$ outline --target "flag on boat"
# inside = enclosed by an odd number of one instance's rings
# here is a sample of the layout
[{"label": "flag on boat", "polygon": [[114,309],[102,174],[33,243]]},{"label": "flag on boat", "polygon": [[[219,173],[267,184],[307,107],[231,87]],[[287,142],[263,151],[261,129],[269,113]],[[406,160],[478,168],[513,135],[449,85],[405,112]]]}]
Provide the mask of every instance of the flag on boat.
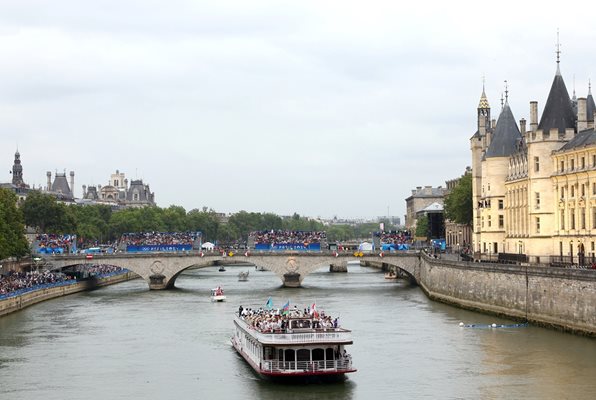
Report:
[{"label": "flag on boat", "polygon": [[319,314],[316,309],[316,303],[313,303],[311,307],[310,308],[310,313],[313,317],[318,318],[319,316]]},{"label": "flag on boat", "polygon": [[287,303],[283,305],[282,310],[283,314],[285,314],[289,312],[289,308],[290,304],[289,299]]},{"label": "flag on boat", "polygon": [[269,297],[266,303],[266,307],[269,309],[272,309],[273,307],[273,302],[271,297]]}]

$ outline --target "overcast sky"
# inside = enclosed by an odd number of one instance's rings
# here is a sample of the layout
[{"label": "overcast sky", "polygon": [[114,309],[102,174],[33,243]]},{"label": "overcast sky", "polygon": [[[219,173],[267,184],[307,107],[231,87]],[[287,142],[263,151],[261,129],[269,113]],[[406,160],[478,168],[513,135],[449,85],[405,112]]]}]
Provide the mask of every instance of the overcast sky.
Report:
[{"label": "overcast sky", "polygon": [[82,196],[81,185],[105,184],[116,169],[149,183],[159,206],[180,205],[188,210],[207,206],[221,212],[251,211],[326,217],[372,217],[390,214],[404,217],[405,199],[416,186],[445,185],[445,181],[459,176],[470,163],[469,139],[476,129],[476,109],[482,89],[482,77],[486,75],[486,92],[496,119],[505,80],[509,81],[509,102],[516,119],[529,118],[529,101],[538,100],[541,114],[556,69],[555,44],[560,29],[562,73],[571,95],[574,78],[578,97],[587,95],[588,79],[596,79],[595,3],[569,1],[551,6],[544,2],[477,2],[305,1],[78,0],[0,1],[0,158],[4,166],[0,181],[8,181],[16,146],[21,154],[25,182],[38,186],[45,183],[45,171],[75,171],[75,196]]}]

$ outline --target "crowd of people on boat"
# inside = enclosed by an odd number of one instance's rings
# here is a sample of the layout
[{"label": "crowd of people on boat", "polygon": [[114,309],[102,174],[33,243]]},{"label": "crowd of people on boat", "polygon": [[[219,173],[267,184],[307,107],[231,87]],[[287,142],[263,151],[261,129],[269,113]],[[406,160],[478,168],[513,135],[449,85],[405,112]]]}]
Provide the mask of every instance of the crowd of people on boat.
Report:
[{"label": "crowd of people on boat", "polygon": [[393,230],[395,231],[390,231],[384,232],[386,231],[375,232],[374,235],[380,238],[380,244],[404,244],[411,243],[412,238],[410,232],[406,230]]},{"label": "crowd of people on boat", "polygon": [[[339,328],[339,319],[326,315],[324,311],[319,312],[312,308],[306,308],[302,310],[295,306],[286,310],[281,309],[245,308],[240,306],[238,312],[239,317],[245,321],[249,326],[262,333],[284,333],[291,329],[330,329]],[[297,326],[291,325],[296,322]]]},{"label": "crowd of people on boat", "polygon": [[76,244],[76,235],[64,234],[38,234],[35,239],[35,243],[39,252],[44,253],[70,252],[70,251]]},{"label": "crowd of people on boat", "polygon": [[17,272],[11,271],[4,275],[0,275],[0,295],[5,295],[22,289],[33,288],[47,284],[62,282],[72,279],[63,273],[59,273],[46,271]]},{"label": "crowd of people on boat", "polygon": [[320,243],[326,239],[326,231],[300,231],[278,230],[265,230],[263,231],[255,231],[250,234],[254,239],[254,244],[272,244],[279,245],[300,243],[306,245]]},{"label": "crowd of people on boat", "polygon": [[159,245],[192,245],[200,235],[200,232],[158,232],[153,231],[149,232],[129,233],[123,233],[119,241],[119,245],[130,246]]}]

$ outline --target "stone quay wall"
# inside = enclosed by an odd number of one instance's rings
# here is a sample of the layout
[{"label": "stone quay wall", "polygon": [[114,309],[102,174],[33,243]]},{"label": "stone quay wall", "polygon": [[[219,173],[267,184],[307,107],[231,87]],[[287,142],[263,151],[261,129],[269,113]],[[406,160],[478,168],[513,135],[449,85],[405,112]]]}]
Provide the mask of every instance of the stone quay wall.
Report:
[{"label": "stone quay wall", "polygon": [[[418,284],[430,299],[473,310],[529,322],[538,325],[590,336],[596,336],[596,270],[570,269],[566,268],[463,262],[432,258],[424,254],[420,258],[419,270],[415,273]],[[376,263],[378,267],[383,268],[385,263]]]},{"label": "stone quay wall", "polygon": [[8,298],[0,301],[0,317],[38,303],[47,300],[100,287],[122,282],[139,277],[133,272],[124,273],[98,279],[94,281],[85,281],[67,285],[37,290],[26,293],[22,295]]}]

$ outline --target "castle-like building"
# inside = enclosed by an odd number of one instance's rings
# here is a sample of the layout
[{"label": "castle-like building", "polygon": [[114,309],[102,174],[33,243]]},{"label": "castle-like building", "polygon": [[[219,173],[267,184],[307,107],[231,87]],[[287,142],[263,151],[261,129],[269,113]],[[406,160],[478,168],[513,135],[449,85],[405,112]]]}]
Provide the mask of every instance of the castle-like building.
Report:
[{"label": "castle-like building", "polygon": [[131,180],[129,187],[129,182],[124,173],[117,170],[114,174],[111,174],[108,185],[87,186],[83,184],[83,199],[87,201],[112,205],[128,207],[133,207],[152,206],[156,205],[154,198],[154,194],[150,189],[149,184],[144,184],[141,179],[135,180]]},{"label": "castle-like building", "polygon": [[518,126],[508,102],[507,92],[497,121],[491,119],[491,109],[483,88],[477,111],[477,130],[471,139],[473,186],[473,249],[477,258],[508,258],[539,263],[586,264],[594,262],[596,225],[596,133],[595,128],[596,106],[589,87],[587,97],[570,98],[559,67],[559,56],[557,52],[556,74],[539,121],[537,101],[530,101],[530,123],[528,128],[524,119],[520,120]]}]

